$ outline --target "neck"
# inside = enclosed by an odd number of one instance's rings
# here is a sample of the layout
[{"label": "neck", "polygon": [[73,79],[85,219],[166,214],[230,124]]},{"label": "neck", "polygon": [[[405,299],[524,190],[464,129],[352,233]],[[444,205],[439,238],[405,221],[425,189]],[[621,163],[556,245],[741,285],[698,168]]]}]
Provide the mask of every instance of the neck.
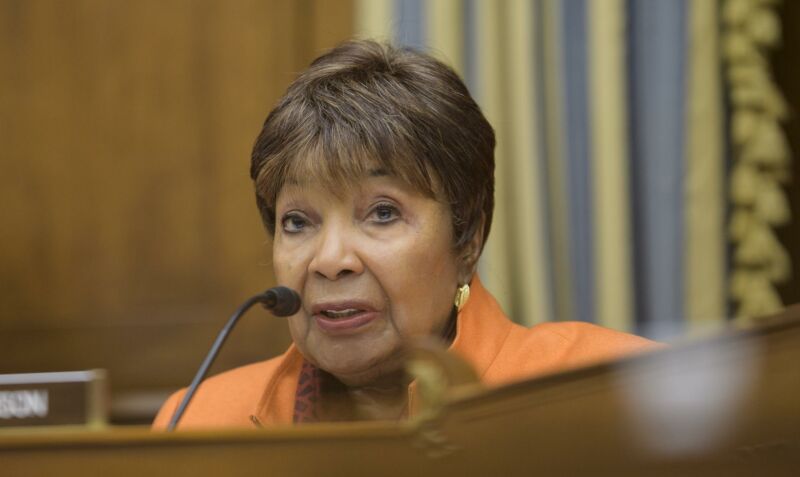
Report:
[{"label": "neck", "polygon": [[365,385],[347,387],[347,392],[353,402],[357,416],[361,419],[368,420],[397,420],[402,418],[406,413],[409,380],[404,372],[401,371],[388,376],[383,376],[378,380]]}]

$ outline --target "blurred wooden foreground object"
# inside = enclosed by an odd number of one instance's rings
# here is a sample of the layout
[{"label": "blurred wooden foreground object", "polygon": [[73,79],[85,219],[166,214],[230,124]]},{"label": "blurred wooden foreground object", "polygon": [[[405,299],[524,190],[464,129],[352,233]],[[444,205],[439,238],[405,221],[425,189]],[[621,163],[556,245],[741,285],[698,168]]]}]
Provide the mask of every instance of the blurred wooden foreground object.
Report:
[{"label": "blurred wooden foreground object", "polygon": [[166,433],[153,434],[143,429],[57,434],[30,433],[0,434],[0,460],[7,475],[84,475],[88,469],[99,475],[491,475],[753,475],[795,475],[800,465],[800,309],[796,308],[748,330],[632,358],[532,380],[489,391],[474,388],[443,404],[438,412],[404,424],[368,423],[299,426],[246,431]]}]

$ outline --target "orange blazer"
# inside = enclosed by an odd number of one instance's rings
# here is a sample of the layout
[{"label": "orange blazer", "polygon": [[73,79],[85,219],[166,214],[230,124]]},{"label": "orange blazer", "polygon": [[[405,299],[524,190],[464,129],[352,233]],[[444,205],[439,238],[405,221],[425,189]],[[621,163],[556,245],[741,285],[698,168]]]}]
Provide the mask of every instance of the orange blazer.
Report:
[{"label": "orange blazer", "polygon": [[[471,364],[484,384],[490,387],[545,374],[618,358],[625,355],[655,348],[658,344],[640,337],[611,330],[583,322],[560,322],[544,323],[527,328],[514,323],[508,319],[496,301],[482,285],[476,275],[471,284],[471,297],[458,315],[456,335],[450,349]],[[285,353],[272,359],[244,366],[209,378],[201,385],[179,424],[179,429],[290,424],[293,417],[295,393],[304,357],[292,344]],[[161,408],[153,424],[154,429],[164,429],[184,394],[185,389],[172,395]]]}]

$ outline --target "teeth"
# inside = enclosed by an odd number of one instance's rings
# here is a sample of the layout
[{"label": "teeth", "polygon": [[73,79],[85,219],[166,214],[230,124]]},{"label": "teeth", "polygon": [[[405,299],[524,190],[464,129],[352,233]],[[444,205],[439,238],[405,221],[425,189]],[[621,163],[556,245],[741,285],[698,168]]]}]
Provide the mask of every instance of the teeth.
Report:
[{"label": "teeth", "polygon": [[348,309],[346,310],[341,310],[337,311],[331,310],[327,310],[323,311],[323,314],[331,318],[343,318],[355,315],[361,310],[353,309]]}]

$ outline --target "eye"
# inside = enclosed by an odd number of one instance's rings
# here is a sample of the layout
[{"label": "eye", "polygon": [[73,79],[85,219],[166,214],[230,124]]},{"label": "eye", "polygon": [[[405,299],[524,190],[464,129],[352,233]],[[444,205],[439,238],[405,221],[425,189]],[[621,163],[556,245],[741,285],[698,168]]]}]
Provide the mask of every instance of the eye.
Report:
[{"label": "eye", "polygon": [[284,215],[281,220],[282,228],[284,232],[291,234],[298,233],[302,232],[309,223],[309,222],[305,217],[300,214],[296,212],[291,212]]},{"label": "eye", "polygon": [[385,203],[380,203],[373,208],[370,214],[370,220],[378,224],[388,224],[394,222],[400,215],[398,208],[391,204]]}]

